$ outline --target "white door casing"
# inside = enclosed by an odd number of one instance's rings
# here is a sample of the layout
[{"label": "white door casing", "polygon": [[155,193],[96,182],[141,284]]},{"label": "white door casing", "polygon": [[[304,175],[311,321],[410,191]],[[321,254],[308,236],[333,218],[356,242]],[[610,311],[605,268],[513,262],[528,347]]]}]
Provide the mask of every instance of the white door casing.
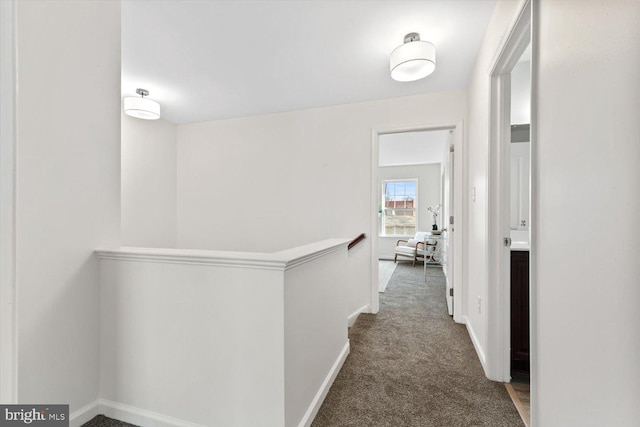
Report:
[{"label": "white door casing", "polygon": [[[408,126],[372,129],[371,161],[371,186],[370,203],[371,221],[370,236],[378,236],[378,206],[379,202],[378,191],[379,141],[379,135],[406,132],[448,130],[453,130],[453,142],[456,154],[453,171],[455,175],[454,184],[452,189],[453,199],[453,215],[461,224],[464,213],[463,208],[464,191],[463,162],[465,150],[463,143],[464,139],[464,125],[462,121],[451,123],[423,124]],[[459,323],[464,323],[462,309],[463,288],[462,283],[462,262],[456,261],[462,259],[463,233],[459,232],[454,232],[447,237],[452,240],[453,250],[447,254],[452,265],[452,272],[453,280],[450,285],[454,288],[453,305],[453,320]],[[377,313],[379,309],[379,295],[378,238],[371,238],[371,272],[370,303],[371,313]]]},{"label": "white door casing", "polygon": [[531,2],[527,0],[522,3],[521,11],[504,40],[490,75],[491,82],[490,105],[490,124],[488,167],[489,174],[488,189],[488,200],[487,281],[487,327],[486,372],[488,378],[495,381],[510,382],[510,248],[503,239],[510,237],[510,160],[511,130],[510,115],[511,87],[510,74],[516,63],[531,41]]},{"label": "white door casing", "polygon": [[443,223],[443,228],[446,228],[445,245],[446,261],[443,266],[445,277],[446,275],[446,293],[447,305],[449,316],[454,314],[453,284],[454,282],[454,257],[449,255],[453,253],[455,243],[453,237],[455,233],[456,224],[451,224],[450,218],[455,218],[453,214],[454,210],[454,183],[455,145],[451,143],[445,167],[443,193],[444,209],[442,221]]}]

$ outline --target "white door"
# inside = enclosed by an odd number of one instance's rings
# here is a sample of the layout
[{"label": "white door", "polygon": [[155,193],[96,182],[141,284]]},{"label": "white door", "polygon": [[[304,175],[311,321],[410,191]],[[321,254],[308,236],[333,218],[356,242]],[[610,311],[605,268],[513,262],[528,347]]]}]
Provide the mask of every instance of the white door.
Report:
[{"label": "white door", "polygon": [[449,315],[453,315],[453,264],[454,260],[452,256],[454,239],[453,240],[454,224],[450,224],[450,219],[453,215],[453,191],[454,187],[453,183],[454,175],[454,152],[449,149],[448,158],[446,156],[443,178],[443,213],[442,220],[443,228],[447,228],[443,235],[443,270],[445,275],[446,287],[446,298],[448,311]]}]

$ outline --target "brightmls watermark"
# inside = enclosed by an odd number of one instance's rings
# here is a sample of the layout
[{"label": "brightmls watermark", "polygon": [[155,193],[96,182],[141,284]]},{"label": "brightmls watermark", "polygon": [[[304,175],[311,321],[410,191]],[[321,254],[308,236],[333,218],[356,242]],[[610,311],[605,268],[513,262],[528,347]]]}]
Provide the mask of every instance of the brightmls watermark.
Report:
[{"label": "brightmls watermark", "polygon": [[0,405],[0,427],[9,426],[21,426],[30,425],[40,427],[69,427],[69,405],[65,404],[47,405],[24,405]]}]

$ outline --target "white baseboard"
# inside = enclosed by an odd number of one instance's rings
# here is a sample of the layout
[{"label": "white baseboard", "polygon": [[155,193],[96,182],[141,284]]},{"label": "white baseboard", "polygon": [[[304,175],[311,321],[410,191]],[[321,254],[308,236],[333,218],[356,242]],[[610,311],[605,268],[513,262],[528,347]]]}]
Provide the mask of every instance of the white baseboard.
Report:
[{"label": "white baseboard", "polygon": [[[101,414],[117,420],[144,427],[207,427],[205,426],[151,411],[104,399],[99,399],[70,414],[70,427],[79,427],[96,416]],[[321,406],[328,392],[344,363],[350,351],[350,344],[348,339],[324,380],[305,414],[299,424],[300,427],[309,427]]]},{"label": "white baseboard", "polygon": [[486,364],[486,357],[481,345],[479,341],[467,316],[464,316],[463,319],[472,342],[476,352],[478,356],[486,376],[487,369]]},{"label": "white baseboard", "polygon": [[205,426],[151,411],[134,407],[116,402],[111,401],[104,399],[99,399],[101,413],[108,417],[140,426],[147,427],[205,427]]},{"label": "white baseboard", "polygon": [[69,427],[79,427],[86,423],[92,419],[96,416],[100,414],[99,409],[99,399],[98,399],[70,414],[69,417]]},{"label": "white baseboard", "polygon": [[154,412],[111,401],[104,399],[99,399],[70,414],[70,427],[79,427],[92,419],[96,416],[101,414],[114,419],[145,427],[206,427],[200,425]]},{"label": "white baseboard", "polygon": [[359,315],[364,312],[370,312],[370,304],[369,306],[368,304],[361,307],[348,316],[348,326],[349,328],[353,326]]},{"label": "white baseboard", "polygon": [[[96,416],[101,414],[117,420],[144,427],[207,427],[202,425],[143,409],[104,399],[99,399],[70,414],[70,427],[79,427]],[[344,363],[350,351],[350,344],[348,339],[324,380],[301,421],[298,427],[309,427],[321,406],[328,392]]]},{"label": "white baseboard", "polygon": [[314,419],[335,379],[344,363],[350,351],[350,344],[348,340],[347,341],[326,377],[317,393],[299,424],[299,427],[309,427]]}]

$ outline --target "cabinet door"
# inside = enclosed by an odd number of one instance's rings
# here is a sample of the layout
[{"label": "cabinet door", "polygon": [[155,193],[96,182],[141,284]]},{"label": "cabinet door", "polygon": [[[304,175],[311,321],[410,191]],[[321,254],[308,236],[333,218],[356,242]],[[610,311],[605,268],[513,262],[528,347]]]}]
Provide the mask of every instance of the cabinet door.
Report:
[{"label": "cabinet door", "polygon": [[511,254],[511,370],[516,372],[529,373],[529,251],[513,251]]}]

